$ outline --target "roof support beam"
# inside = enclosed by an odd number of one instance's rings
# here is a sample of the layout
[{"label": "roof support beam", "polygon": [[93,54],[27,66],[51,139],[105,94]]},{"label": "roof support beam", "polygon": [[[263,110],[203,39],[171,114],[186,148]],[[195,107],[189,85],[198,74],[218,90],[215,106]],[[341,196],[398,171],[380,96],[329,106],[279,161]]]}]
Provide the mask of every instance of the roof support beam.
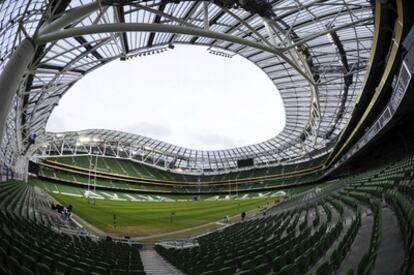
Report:
[{"label": "roof support beam", "polygon": [[[119,35],[121,40],[123,53],[126,55],[128,54],[130,50],[129,48],[127,36],[125,32],[124,32]],[[116,9],[117,19],[118,19],[119,23],[125,23],[124,6],[116,6],[115,9]]]},{"label": "roof support beam", "polygon": [[87,16],[91,13],[97,10],[99,7],[98,1],[97,1],[92,2],[92,3],[75,8],[72,9],[68,11],[60,17],[57,19],[49,23],[45,23],[40,29],[39,31],[39,35],[60,30],[76,21],[81,19]]},{"label": "roof support beam", "polygon": [[6,120],[12,106],[12,102],[15,95],[18,90],[22,80],[26,74],[28,66],[30,65],[33,60],[35,54],[36,46],[33,40],[29,38],[25,38],[17,47],[0,75],[0,141],[2,140],[3,134],[5,127]]},{"label": "roof support beam", "polygon": [[100,54],[95,50],[93,50],[93,48],[86,40],[83,36],[77,36],[73,38],[80,44],[89,52],[98,60],[102,60],[103,58],[101,54]]},{"label": "roof support beam", "polygon": [[284,61],[292,67],[309,82],[314,83],[313,79],[310,79],[307,73],[302,70],[296,63],[288,58],[278,49],[249,40],[240,38],[235,36],[203,29],[199,28],[180,26],[156,24],[136,23],[125,23],[123,24],[107,24],[95,25],[66,29],[59,31],[42,35],[40,35],[37,39],[38,44],[43,44],[70,37],[74,37],[78,39],[84,35],[99,33],[128,32],[149,32],[172,33],[206,37],[226,41],[243,45],[269,52],[281,57]]},{"label": "roof support beam", "polygon": [[[148,47],[152,47],[154,40],[155,36],[155,32],[151,32],[148,41]],[[165,2],[161,2],[158,9],[159,11],[163,12],[166,6],[166,4]],[[157,14],[154,20],[154,24],[159,24],[161,20],[161,16]]]}]

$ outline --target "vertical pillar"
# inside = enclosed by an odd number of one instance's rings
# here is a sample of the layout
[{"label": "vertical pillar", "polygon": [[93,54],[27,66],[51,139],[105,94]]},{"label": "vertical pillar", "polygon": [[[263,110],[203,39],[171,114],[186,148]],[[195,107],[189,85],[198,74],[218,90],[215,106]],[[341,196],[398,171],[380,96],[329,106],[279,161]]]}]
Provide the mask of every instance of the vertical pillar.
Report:
[{"label": "vertical pillar", "polygon": [[29,159],[24,156],[19,156],[17,159],[15,166],[14,164],[14,169],[18,177],[18,179],[23,181],[26,182],[28,181],[28,173]]},{"label": "vertical pillar", "polygon": [[33,59],[35,54],[35,49],[36,47],[33,39],[29,38],[25,38],[17,47],[11,56],[3,71],[1,72],[0,77],[0,142],[3,138],[7,118],[11,108],[13,99],[19,87],[20,82],[26,71]]}]

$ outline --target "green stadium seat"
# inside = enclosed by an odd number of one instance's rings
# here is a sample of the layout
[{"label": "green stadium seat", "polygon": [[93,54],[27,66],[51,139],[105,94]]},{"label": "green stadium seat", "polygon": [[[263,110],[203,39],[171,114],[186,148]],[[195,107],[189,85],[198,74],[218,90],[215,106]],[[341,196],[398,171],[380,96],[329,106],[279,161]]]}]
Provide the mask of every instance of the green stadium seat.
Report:
[{"label": "green stadium seat", "polygon": [[4,248],[5,247],[0,246],[0,265],[3,266],[7,266],[7,257],[8,259],[7,253]]},{"label": "green stadium seat", "polygon": [[296,265],[294,264],[289,264],[285,266],[277,273],[281,275],[286,275],[299,274],[299,271]]},{"label": "green stadium seat", "polygon": [[310,255],[306,254],[301,256],[296,260],[296,264],[301,273],[305,273],[307,270],[310,264],[310,261],[309,256]]},{"label": "green stadium seat", "polygon": [[112,275],[129,275],[129,270],[127,269],[114,269],[111,271]]},{"label": "green stadium seat", "polygon": [[24,255],[21,262],[23,263],[21,264],[31,270],[35,268],[36,265],[36,261],[32,256],[28,255]]},{"label": "green stadium seat", "polygon": [[327,261],[323,263],[317,270],[316,274],[319,275],[331,275],[332,273],[332,268],[329,262],[330,261]]},{"label": "green stadium seat", "polygon": [[247,270],[242,270],[235,273],[237,275],[256,275],[255,271],[251,269]]},{"label": "green stadium seat", "polygon": [[20,264],[13,256],[9,256],[7,259],[7,265],[12,274],[18,274],[20,269]]},{"label": "green stadium seat", "polygon": [[201,275],[211,275],[218,274],[218,271],[216,270],[209,270],[211,271],[206,271],[201,273]]},{"label": "green stadium seat", "polygon": [[223,261],[223,266],[234,268],[238,267],[237,266],[237,260],[233,258],[229,258],[228,260]]},{"label": "green stadium seat", "polygon": [[21,267],[20,268],[20,273],[18,274],[23,275],[35,275],[37,274],[30,269],[24,266],[23,266]]},{"label": "green stadium seat", "polygon": [[72,267],[68,265],[64,262],[57,261],[59,262],[55,262],[55,267],[56,271],[63,273],[69,272],[71,268]]},{"label": "green stadium seat", "polygon": [[37,264],[36,262],[36,269],[37,273],[42,274],[52,274],[52,270],[50,268],[47,264],[38,262]]},{"label": "green stadium seat", "polygon": [[[146,273],[142,270],[130,270],[130,275],[145,275]],[[100,273],[103,274],[105,273]]]},{"label": "green stadium seat", "polygon": [[273,269],[277,271],[282,269],[287,263],[284,257],[283,256],[280,256],[276,257],[273,261]]},{"label": "green stadium seat", "polygon": [[218,270],[216,274],[229,275],[231,275],[235,273],[236,268],[232,266],[228,266],[230,267],[225,267]]},{"label": "green stadium seat", "polygon": [[259,255],[254,258],[254,261],[256,262],[256,266],[257,265],[263,264],[268,262],[268,258],[266,254],[262,254],[264,255]]},{"label": "green stadium seat", "polygon": [[265,275],[269,273],[272,269],[272,263],[264,263],[259,265],[255,268],[254,269],[255,273],[261,275]]},{"label": "green stadium seat", "polygon": [[241,267],[244,269],[250,269],[255,267],[256,265],[256,263],[254,259],[250,259],[252,260],[247,260],[242,263]]},{"label": "green stadium seat", "polygon": [[97,266],[91,265],[89,270],[91,270],[89,271],[95,273],[99,274],[103,274],[107,273],[108,268],[106,268],[101,266]]},{"label": "green stadium seat", "polygon": [[84,274],[88,274],[87,270],[81,269],[83,268],[76,267],[72,267],[70,270],[69,274],[71,275]]}]

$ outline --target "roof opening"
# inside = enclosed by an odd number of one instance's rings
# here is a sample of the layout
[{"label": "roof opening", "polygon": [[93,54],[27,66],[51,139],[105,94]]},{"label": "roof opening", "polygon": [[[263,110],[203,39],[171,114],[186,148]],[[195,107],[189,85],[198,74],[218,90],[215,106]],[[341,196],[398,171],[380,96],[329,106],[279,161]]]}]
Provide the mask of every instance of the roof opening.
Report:
[{"label": "roof opening", "polygon": [[209,54],[205,47],[178,46],[173,50],[153,54],[124,61],[114,61],[87,75],[75,85],[62,99],[53,112],[48,122],[47,131],[56,132],[89,129],[107,129],[118,130],[142,135],[187,148],[202,150],[218,150],[253,144],[267,140],[275,136],[283,129],[285,122],[285,115],[282,101],[279,93],[272,82],[262,70],[242,57],[213,54]]}]

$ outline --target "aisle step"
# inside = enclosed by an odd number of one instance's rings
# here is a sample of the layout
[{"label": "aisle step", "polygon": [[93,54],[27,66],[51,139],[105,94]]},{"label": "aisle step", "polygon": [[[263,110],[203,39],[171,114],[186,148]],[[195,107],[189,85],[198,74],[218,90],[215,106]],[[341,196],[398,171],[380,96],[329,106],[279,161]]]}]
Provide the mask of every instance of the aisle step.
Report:
[{"label": "aisle step", "polygon": [[171,274],[176,275],[182,275],[183,273],[179,271],[171,265],[164,260],[155,250],[151,249],[145,249],[140,251],[140,254],[146,274],[150,275],[154,274],[155,275],[164,275],[162,274],[169,275]]}]

